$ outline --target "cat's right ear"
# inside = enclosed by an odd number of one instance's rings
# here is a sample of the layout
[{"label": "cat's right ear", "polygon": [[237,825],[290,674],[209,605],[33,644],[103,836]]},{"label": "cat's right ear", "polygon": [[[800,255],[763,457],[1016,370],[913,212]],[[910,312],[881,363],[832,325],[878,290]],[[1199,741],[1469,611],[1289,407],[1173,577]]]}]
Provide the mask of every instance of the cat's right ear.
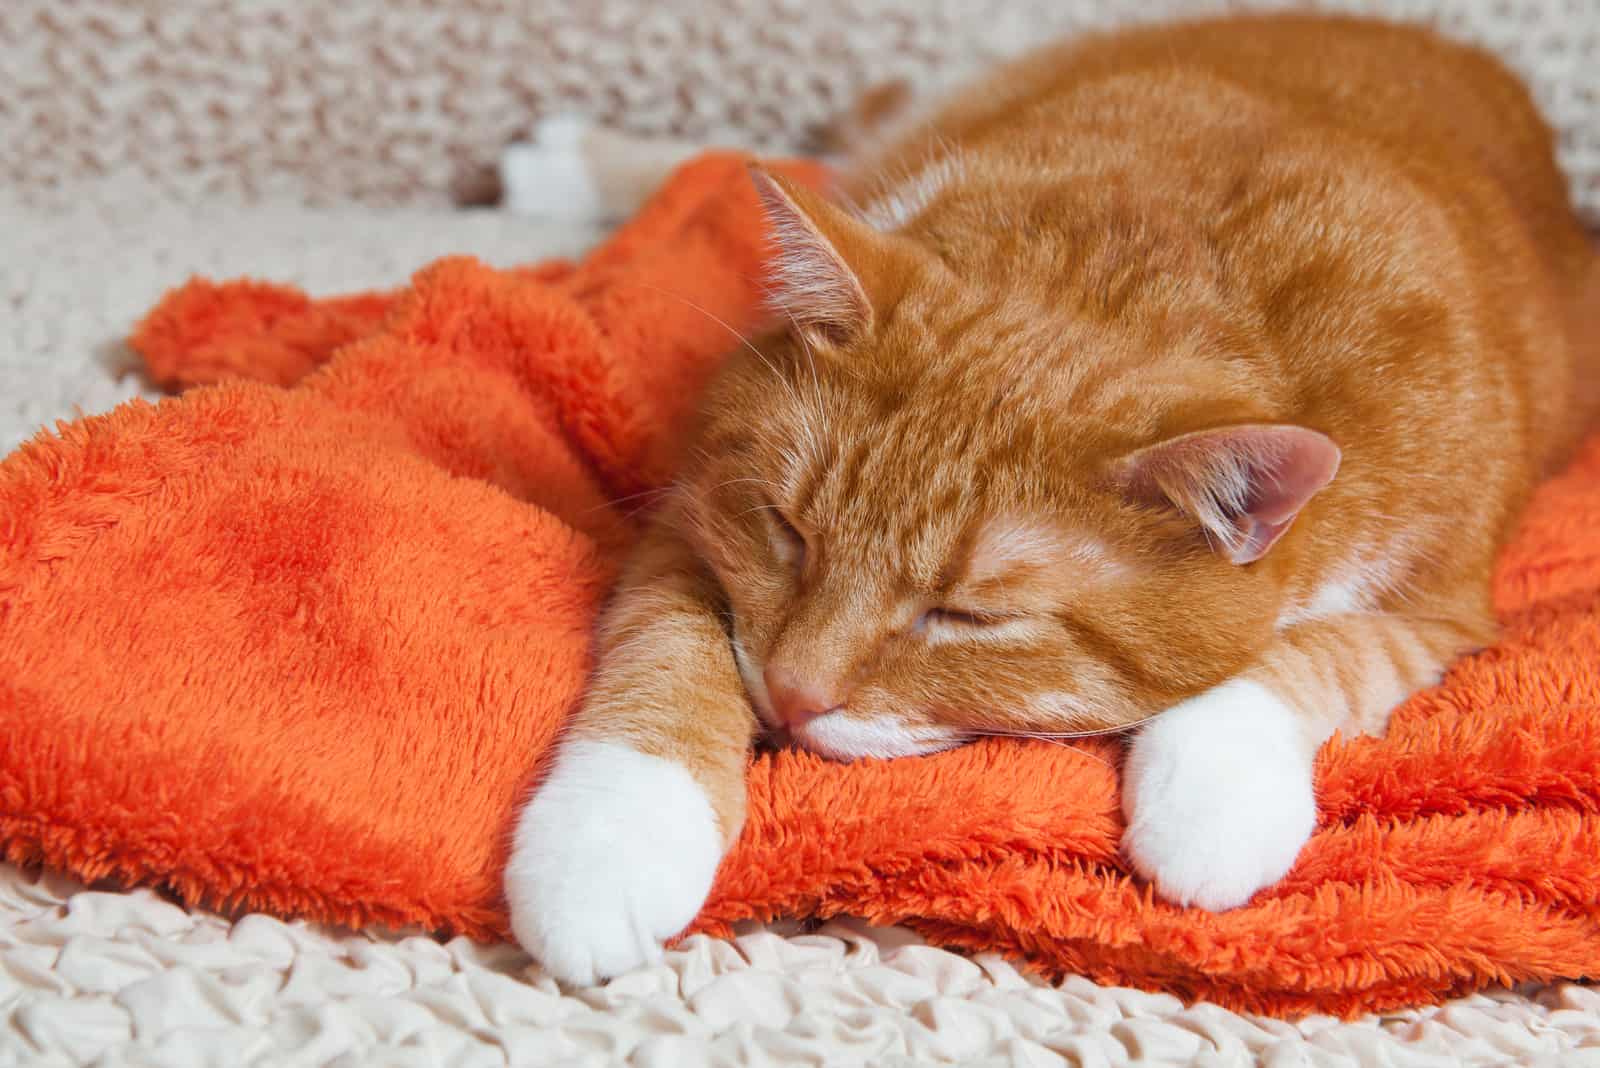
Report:
[{"label": "cat's right ear", "polygon": [[797,330],[834,345],[842,344],[871,330],[874,308],[862,278],[850,260],[872,257],[879,234],[867,224],[812,191],[752,164],[749,173],[760,197],[777,249],[772,261],[772,300],[778,311],[787,315]]},{"label": "cat's right ear", "polygon": [[1249,564],[1259,559],[1286,533],[1301,510],[1333,479],[1341,464],[1341,450],[1329,437],[1315,430],[1295,425],[1247,424],[1209,429],[1182,435],[1139,450],[1111,465],[1112,482],[1131,500],[1144,504],[1171,504],[1199,522],[1222,553],[1235,564]]}]

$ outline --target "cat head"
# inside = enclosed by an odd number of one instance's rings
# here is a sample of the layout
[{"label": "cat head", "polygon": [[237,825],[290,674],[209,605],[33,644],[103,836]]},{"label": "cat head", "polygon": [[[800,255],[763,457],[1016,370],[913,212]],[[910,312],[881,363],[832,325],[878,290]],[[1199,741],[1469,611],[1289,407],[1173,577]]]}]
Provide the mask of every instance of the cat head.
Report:
[{"label": "cat head", "polygon": [[755,178],[779,244],[773,298],[789,329],[756,342],[716,383],[707,399],[698,450],[680,482],[679,522],[727,595],[731,636],[742,676],[761,719],[809,749],[840,759],[930,752],[985,734],[1084,734],[1128,726],[1232,673],[1271,633],[1275,588],[1264,560],[1312,496],[1333,477],[1340,453],[1324,435],[1303,428],[1238,420],[1212,421],[1173,399],[1192,395],[1179,351],[1125,394],[1109,392],[1092,369],[1116,364],[1124,347],[1152,344],[1151,335],[1088,317],[1043,313],[1042,295],[958,278],[933,249],[902,233],[883,233],[815,195],[758,172]]}]

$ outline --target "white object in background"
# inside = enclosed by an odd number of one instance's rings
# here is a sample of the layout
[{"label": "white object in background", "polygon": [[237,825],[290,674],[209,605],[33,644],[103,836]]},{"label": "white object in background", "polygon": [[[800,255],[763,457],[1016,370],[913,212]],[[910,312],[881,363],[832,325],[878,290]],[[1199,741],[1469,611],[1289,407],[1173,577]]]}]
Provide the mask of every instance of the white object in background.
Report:
[{"label": "white object in background", "polygon": [[697,142],[635,137],[597,126],[581,116],[554,116],[536,124],[532,140],[508,145],[502,152],[499,165],[503,209],[519,216],[587,222],[617,222],[634,214],[677,166],[708,147]]}]

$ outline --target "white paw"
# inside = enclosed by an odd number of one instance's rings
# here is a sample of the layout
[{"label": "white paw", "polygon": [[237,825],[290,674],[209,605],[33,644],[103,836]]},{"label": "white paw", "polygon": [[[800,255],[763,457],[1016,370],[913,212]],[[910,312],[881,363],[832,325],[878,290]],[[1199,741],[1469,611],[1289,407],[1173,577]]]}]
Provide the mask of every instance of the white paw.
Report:
[{"label": "white paw", "polygon": [[593,127],[589,120],[576,116],[556,116],[537,123],[531,142],[509,144],[502,152],[499,167],[503,208],[514,215],[598,222],[608,216],[608,205],[584,144]]},{"label": "white paw", "polygon": [[717,820],[705,792],[682,765],[612,742],[580,740],[563,745],[552,769],[517,819],[505,885],[512,929],[520,944],[559,980],[585,986],[661,959],[663,942],[691,923],[708,894],[724,849]]},{"label": "white paw", "polygon": [[1254,682],[1236,678],[1177,705],[1155,719],[1135,737],[1124,771],[1122,795],[1127,827],[1122,842],[1123,854],[1165,899],[1218,912],[1244,904],[1257,890],[1275,883],[1287,873],[1316,825],[1313,783],[1314,746],[1304,734],[1295,712],[1266,688]]}]

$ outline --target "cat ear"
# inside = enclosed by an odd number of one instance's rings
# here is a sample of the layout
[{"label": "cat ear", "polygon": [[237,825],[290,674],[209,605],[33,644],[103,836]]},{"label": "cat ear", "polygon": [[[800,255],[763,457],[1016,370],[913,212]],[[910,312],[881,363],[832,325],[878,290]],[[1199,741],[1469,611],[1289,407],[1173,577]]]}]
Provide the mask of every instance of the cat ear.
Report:
[{"label": "cat ear", "polygon": [[777,247],[773,263],[773,300],[778,309],[789,316],[798,330],[814,332],[835,345],[860,335],[872,326],[873,308],[861,278],[847,261],[845,251],[867,248],[877,235],[871,227],[810,190],[752,165],[749,172],[759,195]]},{"label": "cat ear", "polygon": [[1112,477],[1126,495],[1143,503],[1168,503],[1197,520],[1232,563],[1243,564],[1260,559],[1289,528],[1301,508],[1336,475],[1342,455],[1336,443],[1317,431],[1293,425],[1240,425],[1185,434],[1135,452],[1114,464]]}]

